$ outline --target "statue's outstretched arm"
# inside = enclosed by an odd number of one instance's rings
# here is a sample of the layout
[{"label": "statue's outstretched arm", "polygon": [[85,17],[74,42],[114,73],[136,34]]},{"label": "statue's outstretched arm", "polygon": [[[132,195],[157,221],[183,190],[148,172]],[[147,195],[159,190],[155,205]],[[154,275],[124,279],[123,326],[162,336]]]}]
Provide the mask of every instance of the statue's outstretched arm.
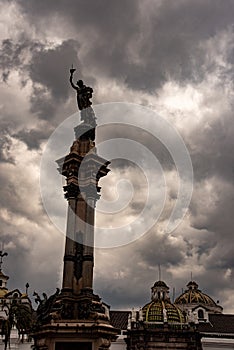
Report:
[{"label": "statue's outstretched arm", "polygon": [[75,70],[74,69],[70,69],[70,83],[72,87],[76,90],[78,90],[78,88],[73,82],[73,74]]}]

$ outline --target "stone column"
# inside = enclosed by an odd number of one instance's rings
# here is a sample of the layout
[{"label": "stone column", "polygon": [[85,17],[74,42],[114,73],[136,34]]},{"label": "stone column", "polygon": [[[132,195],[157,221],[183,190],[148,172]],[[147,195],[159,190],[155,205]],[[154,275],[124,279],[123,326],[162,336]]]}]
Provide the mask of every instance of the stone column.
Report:
[{"label": "stone column", "polygon": [[72,292],[73,288],[73,284],[74,264],[75,256],[74,241],[74,237],[76,221],[76,200],[77,199],[73,198],[68,200],[68,205],[67,226],[66,240],[65,249],[64,260],[63,281],[62,287],[63,291]]},{"label": "stone column", "polygon": [[77,266],[81,272],[80,277],[76,274],[74,274],[73,283],[73,292],[78,295],[83,288],[83,281],[84,277],[83,272],[83,246],[85,237],[86,225],[86,204],[85,197],[84,199],[82,192],[77,199],[76,214],[76,221],[75,226],[76,240],[75,244],[76,246],[80,245],[81,246],[82,244],[82,253],[80,257],[80,260],[78,260],[78,255],[76,258],[76,264],[79,264],[79,267]]},{"label": "stone column", "polygon": [[83,279],[83,288],[87,290],[88,289],[92,291],[93,287],[93,277],[94,255],[94,215],[95,199],[94,199],[87,194],[86,204],[86,224],[87,222],[84,241],[83,269],[83,273],[82,271]]}]

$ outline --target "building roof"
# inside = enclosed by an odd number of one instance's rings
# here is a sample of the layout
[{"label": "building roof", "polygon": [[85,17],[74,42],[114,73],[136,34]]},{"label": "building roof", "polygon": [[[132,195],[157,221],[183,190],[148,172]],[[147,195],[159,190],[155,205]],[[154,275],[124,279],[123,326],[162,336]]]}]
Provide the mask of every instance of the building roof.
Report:
[{"label": "building roof", "polygon": [[129,313],[130,314],[132,313],[129,311],[110,311],[110,322],[113,327],[123,330],[125,330],[127,329]]},{"label": "building roof", "polygon": [[185,318],[181,311],[177,306],[173,304],[168,300],[156,300],[158,301],[153,301],[145,305],[142,310],[143,311],[143,315],[144,321],[149,322],[160,322],[160,323],[164,322],[164,310],[166,310],[167,322],[170,323],[185,323]]},{"label": "building roof", "polygon": [[158,287],[163,287],[169,289],[169,288],[164,281],[158,280],[160,281],[157,281],[155,282],[153,287],[151,288]]},{"label": "building roof", "polygon": [[0,298],[4,298],[5,296],[8,292],[8,290],[4,288],[0,288]]},{"label": "building roof", "polygon": [[[198,331],[206,336],[214,337],[222,334],[227,337],[229,335],[234,338],[234,315],[230,314],[209,314],[209,322],[199,323],[198,326]],[[130,311],[110,311],[110,319],[111,325],[118,329],[127,330],[128,318]]]},{"label": "building roof", "polygon": [[190,281],[187,285],[188,289],[177,298],[176,297],[175,304],[203,304],[209,306],[217,307],[217,305],[212,298],[198,289],[198,284],[194,281]]},{"label": "building roof", "polygon": [[[233,339],[234,337],[234,315],[230,314],[209,314],[209,322],[207,323],[200,323],[198,326],[198,331],[202,333],[206,333],[206,337],[208,333],[213,333],[213,337],[214,336],[218,334],[232,334]],[[212,336],[212,334],[209,335]]]}]

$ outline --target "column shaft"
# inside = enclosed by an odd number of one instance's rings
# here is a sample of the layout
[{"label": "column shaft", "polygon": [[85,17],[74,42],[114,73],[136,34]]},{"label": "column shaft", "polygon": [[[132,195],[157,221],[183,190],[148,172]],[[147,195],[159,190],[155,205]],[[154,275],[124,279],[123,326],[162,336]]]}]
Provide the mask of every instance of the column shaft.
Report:
[{"label": "column shaft", "polygon": [[94,199],[90,198],[87,198],[86,203],[87,201],[86,212],[86,222],[87,222],[85,235],[84,246],[83,277],[83,288],[90,289],[94,288],[93,287],[93,277],[94,255],[94,207],[95,203]]},{"label": "column shaft", "polygon": [[[83,244],[85,238],[86,224],[86,202],[80,193],[78,200],[77,199],[76,214],[75,232],[76,234],[76,244]],[[83,257],[82,255],[82,259],[75,263],[81,264],[81,266],[79,267],[82,272],[82,273],[79,279],[74,275],[73,282],[73,289],[74,293],[78,294],[83,287],[83,278],[84,280],[83,270],[82,265],[83,267]],[[82,239],[81,243],[78,238],[78,233]]]},{"label": "column shaft", "polygon": [[75,254],[74,239],[75,227],[76,217],[75,213],[76,209],[76,199],[70,199],[68,205],[67,225],[66,240],[65,248],[64,261],[63,282],[62,286],[63,290],[72,291],[73,285],[72,287],[74,268],[74,260]]}]

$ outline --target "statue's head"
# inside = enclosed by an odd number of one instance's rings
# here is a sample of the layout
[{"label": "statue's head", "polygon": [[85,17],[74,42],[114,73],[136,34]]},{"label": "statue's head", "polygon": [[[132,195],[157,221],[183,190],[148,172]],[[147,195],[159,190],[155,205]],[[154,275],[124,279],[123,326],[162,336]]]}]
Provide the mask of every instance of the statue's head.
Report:
[{"label": "statue's head", "polygon": [[78,79],[77,84],[80,88],[83,87],[84,84],[82,80],[79,80]]}]

